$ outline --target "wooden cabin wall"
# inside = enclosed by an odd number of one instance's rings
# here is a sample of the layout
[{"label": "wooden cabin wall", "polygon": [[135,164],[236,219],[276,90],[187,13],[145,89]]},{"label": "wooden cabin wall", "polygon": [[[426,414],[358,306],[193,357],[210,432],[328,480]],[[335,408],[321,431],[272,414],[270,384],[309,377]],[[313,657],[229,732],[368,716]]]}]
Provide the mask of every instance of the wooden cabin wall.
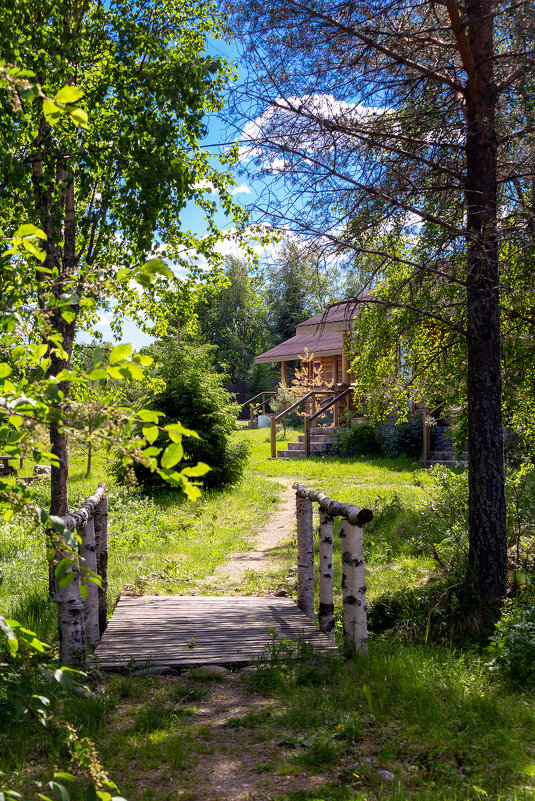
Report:
[{"label": "wooden cabin wall", "polygon": [[[333,356],[327,356],[325,357],[321,357],[313,359],[315,363],[319,361],[323,368],[323,376],[326,383],[332,382],[333,378]],[[338,369],[338,381],[341,382],[342,368],[342,359],[341,355],[337,355]]]}]

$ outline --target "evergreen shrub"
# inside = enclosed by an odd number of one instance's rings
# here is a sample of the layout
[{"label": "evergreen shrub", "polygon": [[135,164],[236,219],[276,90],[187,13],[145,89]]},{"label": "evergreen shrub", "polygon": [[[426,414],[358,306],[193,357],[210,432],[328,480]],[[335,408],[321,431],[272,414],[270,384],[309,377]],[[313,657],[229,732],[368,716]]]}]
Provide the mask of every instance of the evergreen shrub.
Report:
[{"label": "evergreen shrub", "polygon": [[[153,378],[160,379],[152,385],[160,388],[147,393],[142,400],[142,407],[161,412],[160,425],[179,422],[184,426],[197,432],[199,438],[183,437],[184,458],[179,467],[193,466],[198,462],[204,462],[212,468],[200,479],[205,489],[217,489],[235,484],[240,480],[248,457],[248,445],[245,441],[231,442],[231,435],[236,429],[236,422],[240,408],[223,386],[225,376],[215,371],[211,364],[213,348],[207,345],[178,344],[171,342],[154,344],[150,351],[154,359]],[[133,468],[138,485],[147,490],[170,487],[158,475],[141,465],[135,464]],[[117,462],[113,471],[119,483],[124,483],[126,476],[121,463]],[[161,431],[156,444],[165,447],[168,441],[166,433]]]},{"label": "evergreen shrub", "polygon": [[337,453],[344,457],[361,456],[375,456],[379,455],[381,451],[379,441],[378,441],[376,428],[367,423],[360,423],[340,432],[336,445],[336,449]]},{"label": "evergreen shrub", "polygon": [[409,418],[405,421],[398,422],[389,424],[385,424],[377,428],[377,437],[381,451],[384,456],[395,458],[404,455],[410,458],[418,459],[422,457],[423,443],[423,427],[422,416],[418,414]]}]

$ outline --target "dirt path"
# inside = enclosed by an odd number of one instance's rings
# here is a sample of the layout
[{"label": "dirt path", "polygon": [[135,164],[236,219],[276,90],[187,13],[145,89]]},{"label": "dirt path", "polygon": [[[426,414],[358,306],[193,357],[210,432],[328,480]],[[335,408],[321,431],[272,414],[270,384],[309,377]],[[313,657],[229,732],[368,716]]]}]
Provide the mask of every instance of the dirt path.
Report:
[{"label": "dirt path", "polygon": [[227,577],[234,580],[244,575],[246,571],[252,571],[259,572],[268,570],[271,566],[267,557],[270,551],[280,545],[288,539],[295,525],[295,493],[291,486],[287,486],[282,496],[276,511],[270,517],[266,524],[255,536],[252,541],[255,546],[255,550],[231,554],[228,561],[219,566],[215,572],[218,577]]},{"label": "dirt path", "polygon": [[[175,677],[153,677],[151,690],[145,689],[142,700],[136,698],[125,702],[116,713],[116,735],[122,738],[129,732],[136,718],[153,706],[177,706],[177,700],[186,703],[189,696],[193,701],[200,690],[200,699],[189,707],[187,717],[177,713],[175,726],[166,731],[158,732],[159,738],[144,746],[142,738],[131,738],[128,752],[123,755],[115,776],[126,795],[163,801],[183,799],[189,801],[270,801],[287,793],[320,789],[334,775],[327,770],[308,769],[294,758],[301,752],[280,744],[278,737],[282,733],[291,735],[284,720],[284,708],[272,698],[246,689],[243,681],[245,677],[241,671],[218,675],[212,683],[188,677],[188,673]],[[242,594],[248,573],[261,574],[273,593],[274,556],[281,556],[277,549],[289,540],[295,525],[295,494],[290,485],[286,485],[276,509],[262,528],[252,539],[254,550],[232,554],[206,582],[205,588],[228,594]],[[144,747],[150,750],[150,761],[144,751]],[[149,787],[150,796],[140,792]]]}]

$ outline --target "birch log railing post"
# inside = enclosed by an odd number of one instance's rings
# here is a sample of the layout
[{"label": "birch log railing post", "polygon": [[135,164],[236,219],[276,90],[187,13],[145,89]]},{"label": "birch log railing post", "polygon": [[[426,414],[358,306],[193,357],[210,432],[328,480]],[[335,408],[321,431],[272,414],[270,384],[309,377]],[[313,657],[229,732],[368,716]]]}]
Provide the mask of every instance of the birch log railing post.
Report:
[{"label": "birch log railing post", "polygon": [[[332,566],[334,517],[341,516],[342,568],[343,620],[344,640],[346,648],[364,657],[367,653],[367,616],[365,570],[363,548],[363,526],[374,518],[371,510],[331,500],[323,494],[307,489],[299,483],[294,483],[293,487],[296,491],[296,505],[298,548],[298,606],[314,620],[313,603],[313,575],[314,541],[312,503],[318,502],[320,520],[319,533],[320,547],[319,570],[319,602],[318,617],[321,630],[334,640],[334,587]],[[312,558],[312,567],[310,563],[310,553]],[[312,602],[310,596],[312,590]]]},{"label": "birch log railing post", "polygon": [[[91,651],[95,650],[100,638],[98,612],[98,585],[92,581],[87,581],[86,587],[87,596],[84,602],[84,620],[87,645]],[[89,570],[93,573],[97,574],[97,566],[94,517],[89,517],[85,526],[79,527],[78,532],[81,537],[81,542],[78,549],[81,571]]]},{"label": "birch log railing post", "polygon": [[296,492],[297,543],[298,553],[298,599],[297,604],[301,611],[314,621],[314,551],[313,528],[313,509],[311,499]]},{"label": "birch log railing post", "polygon": [[334,610],[333,540],[334,530],[334,518],[321,506],[321,502],[326,496],[320,493],[317,499],[320,505],[319,512],[319,598],[318,616],[319,628],[334,642],[334,629],[335,625]]},{"label": "birch log railing post", "polygon": [[[58,619],[61,663],[68,666],[83,666],[88,647],[92,652],[100,640],[99,619],[99,594],[97,585],[92,581],[84,582],[87,590],[85,603],[82,599],[80,576],[87,577],[86,570],[98,575],[98,558],[95,528],[98,532],[101,565],[107,565],[107,554],[103,554],[107,548],[107,504],[105,484],[101,483],[94,494],[88,498],[80,509],[61,518],[66,530],[72,533],[77,530],[82,540],[76,555],[62,551],[60,546],[56,555],[56,563],[66,558],[72,562],[56,581],[57,592],[54,599],[58,604]],[[68,578],[74,572],[74,579]],[[106,530],[106,537],[101,535]]]},{"label": "birch log railing post", "polygon": [[340,535],[342,542],[342,578],[344,639],[346,646],[350,649],[354,649],[361,655],[367,655],[367,616],[366,593],[363,547],[363,528],[357,524],[350,523],[348,519],[342,518],[341,522]]},{"label": "birch log railing post", "polygon": [[107,590],[108,586],[107,577],[108,551],[108,498],[105,494],[95,508],[94,513],[97,572],[101,580],[101,585],[98,589],[98,609],[99,631],[101,637],[107,625]]}]

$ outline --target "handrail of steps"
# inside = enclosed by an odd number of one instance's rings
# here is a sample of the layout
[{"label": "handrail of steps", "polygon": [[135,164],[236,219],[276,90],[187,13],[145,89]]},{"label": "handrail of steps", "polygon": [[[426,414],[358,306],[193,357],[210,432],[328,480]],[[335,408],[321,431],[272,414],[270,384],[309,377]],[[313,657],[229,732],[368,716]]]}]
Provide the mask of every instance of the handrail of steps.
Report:
[{"label": "handrail of steps", "polygon": [[336,395],[330,400],[319,408],[316,412],[311,415],[305,415],[304,420],[304,434],[305,458],[310,458],[310,432],[311,424],[322,414],[334,405],[340,403],[353,389],[352,384],[339,395]]},{"label": "handrail of steps", "polygon": [[320,389],[316,388],[309,391],[289,407],[281,412],[277,415],[273,415],[270,419],[271,458],[276,459],[276,423],[289,413],[293,411],[307,401],[311,399],[313,404],[315,403],[315,395],[332,394],[334,390],[330,389]]},{"label": "handrail of steps", "polygon": [[[277,459],[276,446],[276,423],[286,415],[298,408],[303,403],[311,398],[314,404],[314,395],[333,395],[333,398],[320,406],[318,410],[313,410],[312,414],[304,416],[305,434],[305,456],[307,459],[310,455],[310,429],[311,423],[314,424],[315,420],[331,407],[336,406],[354,389],[353,383],[339,393],[339,387],[344,386],[336,384],[330,389],[312,389],[296,402],[279,414],[270,418],[271,438],[271,459]],[[338,423],[338,414],[335,414],[335,427]]]},{"label": "handrail of steps", "polygon": [[[249,414],[249,427],[253,429],[254,423],[254,414],[261,408],[264,415],[266,412],[266,397],[268,396],[277,395],[276,391],[262,391],[244,402],[241,406],[243,408],[248,405],[250,405]],[[262,401],[253,407],[253,402],[261,397]]]}]

